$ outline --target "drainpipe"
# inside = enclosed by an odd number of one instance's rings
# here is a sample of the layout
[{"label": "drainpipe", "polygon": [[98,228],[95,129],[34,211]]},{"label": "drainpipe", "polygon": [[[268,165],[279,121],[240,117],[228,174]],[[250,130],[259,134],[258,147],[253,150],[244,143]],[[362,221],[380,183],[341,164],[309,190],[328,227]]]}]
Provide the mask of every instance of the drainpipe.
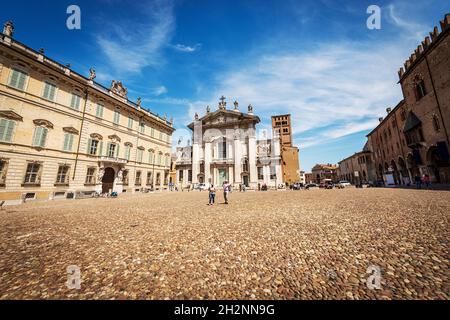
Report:
[{"label": "drainpipe", "polygon": [[76,170],[77,170],[77,166],[80,150],[81,139],[83,131],[84,122],[85,118],[86,110],[88,100],[89,92],[88,94],[88,89],[85,89],[85,98],[83,110],[81,123],[79,135],[78,143],[75,161],[74,169],[73,173],[72,180],[75,180]]}]

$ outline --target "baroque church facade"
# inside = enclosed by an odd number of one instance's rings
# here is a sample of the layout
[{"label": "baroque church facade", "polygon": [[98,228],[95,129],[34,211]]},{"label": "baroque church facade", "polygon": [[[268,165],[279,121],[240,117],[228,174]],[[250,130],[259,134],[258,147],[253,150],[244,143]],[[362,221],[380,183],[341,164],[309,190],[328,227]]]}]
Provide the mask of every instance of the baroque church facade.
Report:
[{"label": "baroque church facade", "polygon": [[260,122],[260,118],[253,113],[253,107],[249,104],[247,113],[240,112],[238,101],[234,102],[234,108],[229,110],[223,96],[216,111],[212,111],[208,105],[206,113],[202,118],[196,113],[194,121],[187,126],[192,132],[192,145],[176,148],[176,180],[175,184],[182,188],[194,188],[199,184],[214,185],[220,188],[224,182],[230,183],[237,190],[241,184],[251,189],[258,189],[265,185],[269,188],[275,188],[283,183],[282,175],[280,141],[278,134],[270,138],[267,132],[262,130],[257,138],[256,126]]}]

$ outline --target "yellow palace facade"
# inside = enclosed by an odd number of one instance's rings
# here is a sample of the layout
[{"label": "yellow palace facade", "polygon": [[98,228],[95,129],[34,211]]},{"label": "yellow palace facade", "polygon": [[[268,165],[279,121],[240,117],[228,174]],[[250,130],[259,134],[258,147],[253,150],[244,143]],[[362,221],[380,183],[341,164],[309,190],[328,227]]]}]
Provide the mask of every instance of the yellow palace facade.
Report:
[{"label": "yellow palace facade", "polygon": [[6,23],[4,31],[0,35],[0,200],[10,204],[31,200],[86,197],[94,193],[123,192],[140,192],[148,190],[164,190],[168,184],[170,165],[171,136],[174,131],[172,122],[142,107],[140,100],[132,103],[127,97],[127,90],[119,81],[112,81],[111,88],[106,88],[95,82],[95,71],[91,68],[89,77],[85,77],[63,65],[45,56],[43,50],[36,51],[13,39],[12,29]]}]

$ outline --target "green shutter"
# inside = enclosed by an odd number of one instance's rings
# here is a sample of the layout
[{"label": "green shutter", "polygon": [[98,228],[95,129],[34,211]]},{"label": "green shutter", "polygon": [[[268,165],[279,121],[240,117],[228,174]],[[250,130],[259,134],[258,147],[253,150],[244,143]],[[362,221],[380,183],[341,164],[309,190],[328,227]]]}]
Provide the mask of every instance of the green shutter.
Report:
[{"label": "green shutter", "polygon": [[119,151],[120,145],[118,144],[117,143],[116,148],[115,157],[118,158],[119,158]]},{"label": "green shutter", "polygon": [[8,125],[6,119],[1,119],[0,122],[0,141],[6,141],[5,138]]},{"label": "green shutter", "polygon": [[43,96],[44,98],[49,99],[49,84],[47,83],[44,84],[44,89]]},{"label": "green shutter", "polygon": [[106,150],[105,155],[109,157],[109,152],[111,143],[108,142],[106,146]]},{"label": "green shutter", "polygon": [[78,110],[79,108],[80,101],[80,97],[78,95],[74,94],[72,94],[71,104],[71,108]]},{"label": "green shutter", "polygon": [[7,120],[6,133],[4,137],[4,141],[9,142],[13,141],[12,140],[12,137],[15,124],[15,122],[11,120],[9,120],[8,122]]},{"label": "green shutter", "polygon": [[90,154],[90,152],[92,144],[92,139],[89,138],[88,140],[87,147],[87,154]]},{"label": "green shutter", "polygon": [[50,95],[49,99],[53,101],[55,99],[55,95],[56,87],[54,85],[50,85]]},{"label": "green shutter", "polygon": [[25,86],[26,79],[27,75],[25,73],[19,72],[18,83],[17,87],[22,90],[24,90]]},{"label": "green shutter", "polygon": [[63,150],[66,151],[68,150],[68,140],[69,134],[65,133],[67,134],[64,134]]},{"label": "green shutter", "polygon": [[41,147],[45,147],[47,134],[48,133],[48,129],[41,127],[42,128],[41,132],[40,142],[39,146]]},{"label": "green shutter", "polygon": [[18,88],[19,78],[19,73],[18,71],[13,69],[12,71],[10,80],[9,85],[13,87]]},{"label": "green shutter", "polygon": [[36,127],[35,130],[33,138],[33,146],[39,146],[39,144],[41,133],[42,127]]},{"label": "green shutter", "polygon": [[103,141],[100,141],[97,148],[97,155],[99,156],[103,156]]}]

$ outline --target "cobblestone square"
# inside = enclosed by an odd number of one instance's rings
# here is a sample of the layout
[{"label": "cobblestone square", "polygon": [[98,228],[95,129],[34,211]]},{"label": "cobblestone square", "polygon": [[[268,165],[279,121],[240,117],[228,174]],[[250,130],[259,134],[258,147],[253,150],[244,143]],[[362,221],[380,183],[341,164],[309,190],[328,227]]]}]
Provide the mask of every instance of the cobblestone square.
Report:
[{"label": "cobblestone square", "polygon": [[[124,195],[117,199],[93,199],[28,203],[22,206],[8,207],[0,212],[0,299],[449,299],[449,264],[448,255],[450,196],[449,191],[436,191],[397,189],[351,189],[325,190],[231,193],[229,205],[224,205],[222,195],[218,193],[218,205],[207,206],[207,192],[188,192]],[[69,289],[66,284],[68,277],[67,266],[79,266],[81,273],[81,289]],[[381,269],[381,289],[370,290],[365,283],[370,275],[367,270],[372,265]]]}]

